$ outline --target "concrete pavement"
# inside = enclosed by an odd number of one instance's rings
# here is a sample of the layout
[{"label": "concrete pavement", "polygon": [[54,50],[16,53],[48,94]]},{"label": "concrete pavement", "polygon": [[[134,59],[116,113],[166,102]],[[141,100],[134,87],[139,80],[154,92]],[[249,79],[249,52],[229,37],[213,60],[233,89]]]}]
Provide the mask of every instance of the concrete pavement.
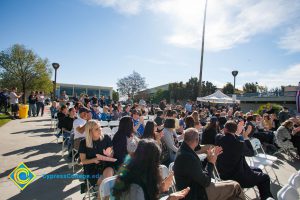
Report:
[{"label": "concrete pavement", "polygon": [[[21,200],[34,199],[38,200],[53,199],[82,199],[83,196],[80,193],[80,180],[66,179],[47,180],[41,177],[44,174],[72,174],[72,170],[68,169],[68,162],[61,155],[61,144],[56,144],[56,138],[53,131],[50,128],[50,120],[49,113],[46,112],[44,117],[36,117],[12,121],[0,128],[0,138],[1,142],[0,149],[0,199]],[[33,172],[38,177],[22,191],[8,178],[8,176],[20,162],[24,162]]]}]

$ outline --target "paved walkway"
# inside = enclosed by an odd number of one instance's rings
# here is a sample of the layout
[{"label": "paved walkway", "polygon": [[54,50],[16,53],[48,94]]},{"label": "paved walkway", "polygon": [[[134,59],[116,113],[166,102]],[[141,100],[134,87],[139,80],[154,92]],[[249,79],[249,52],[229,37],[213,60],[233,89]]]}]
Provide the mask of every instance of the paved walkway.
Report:
[{"label": "paved walkway", "polygon": [[[1,141],[0,150],[0,199],[18,200],[31,199],[40,200],[55,199],[81,199],[84,197],[80,193],[80,180],[65,179],[47,180],[41,177],[44,174],[64,174],[68,173],[72,174],[72,171],[68,167],[68,163],[61,157],[61,144],[57,144],[54,134],[50,129],[50,122],[49,113],[46,113],[44,117],[38,117],[12,121],[0,128]],[[38,177],[23,191],[20,191],[18,187],[7,177],[20,162],[24,162]],[[290,175],[300,169],[300,162],[292,161],[294,162],[287,161],[285,157],[281,157],[279,161],[276,163],[275,170],[282,185],[286,184]],[[272,184],[272,191],[275,198],[277,191],[282,187],[276,184]],[[252,199],[256,198],[252,190],[248,190],[247,195]],[[271,176],[272,178],[272,172],[270,172]]]},{"label": "paved walkway", "polygon": [[[82,199],[83,195],[80,195],[80,184],[79,180],[65,179],[47,180],[41,177],[44,174],[72,174],[72,170],[68,169],[68,164],[66,160],[61,157],[61,144],[57,144],[53,131],[50,130],[50,118],[47,112],[44,117],[39,117],[17,120],[13,120],[0,128],[1,139],[0,152],[0,199],[20,200],[31,199],[39,200],[54,199]],[[8,178],[8,176],[20,162],[24,162],[37,176],[35,180],[22,191]]]}]

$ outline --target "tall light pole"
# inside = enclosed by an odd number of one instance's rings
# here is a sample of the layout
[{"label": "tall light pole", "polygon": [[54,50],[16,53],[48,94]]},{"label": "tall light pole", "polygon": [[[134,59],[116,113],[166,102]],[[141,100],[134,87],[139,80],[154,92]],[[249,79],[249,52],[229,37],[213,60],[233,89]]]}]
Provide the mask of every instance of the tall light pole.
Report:
[{"label": "tall light pole", "polygon": [[55,71],[55,76],[54,80],[53,84],[54,82],[53,93],[53,98],[55,101],[56,95],[56,84],[57,70],[60,66],[58,63],[52,63],[52,65]]},{"label": "tall light pole", "polygon": [[203,62],[204,46],[205,30],[206,18],[207,4],[207,0],[205,0],[205,5],[204,14],[203,25],[202,40],[201,56],[200,65],[199,81],[199,83],[198,96],[201,97],[202,77],[203,66]]},{"label": "tall light pole", "polygon": [[235,90],[236,80],[236,76],[238,75],[238,71],[234,70],[236,71],[232,71],[232,75],[234,76],[234,89],[233,93],[235,94]]}]

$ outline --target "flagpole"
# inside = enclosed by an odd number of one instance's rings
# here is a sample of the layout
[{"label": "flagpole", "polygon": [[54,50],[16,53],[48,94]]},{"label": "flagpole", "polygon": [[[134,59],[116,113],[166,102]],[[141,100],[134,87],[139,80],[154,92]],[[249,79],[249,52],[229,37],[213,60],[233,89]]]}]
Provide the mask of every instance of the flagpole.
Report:
[{"label": "flagpole", "polygon": [[206,18],[207,4],[207,0],[205,0],[204,18],[203,23],[202,41],[201,55],[200,66],[199,81],[198,97],[201,97],[202,83],[202,79],[203,63],[204,47],[205,30]]}]

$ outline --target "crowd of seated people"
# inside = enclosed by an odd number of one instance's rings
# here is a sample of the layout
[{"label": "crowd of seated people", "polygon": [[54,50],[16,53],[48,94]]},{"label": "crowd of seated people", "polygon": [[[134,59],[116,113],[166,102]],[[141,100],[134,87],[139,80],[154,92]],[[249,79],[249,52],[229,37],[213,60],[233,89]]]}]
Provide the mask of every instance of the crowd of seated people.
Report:
[{"label": "crowd of seated people", "polygon": [[[74,107],[68,108],[67,102],[59,107],[55,101],[50,108],[52,117],[57,115],[59,127],[68,132],[72,132],[72,147],[78,151],[86,174],[97,174],[102,175],[90,182],[99,185],[104,178],[118,174],[118,180],[114,190],[115,199],[133,199],[132,194],[142,195],[146,199],[158,199],[160,195],[169,189],[157,173],[158,165],[162,164],[167,166],[174,161],[174,173],[177,190],[182,190],[182,196],[176,194],[170,195],[169,199],[179,199],[183,197],[187,199],[245,199],[242,188],[258,187],[261,199],[272,197],[270,190],[270,177],[258,169],[249,168],[244,156],[253,156],[254,152],[249,140],[253,137],[258,138],[264,146],[273,145],[277,148],[290,148],[295,146],[299,156],[300,150],[300,118],[286,118],[285,108],[278,117],[275,113],[265,113],[261,116],[252,112],[244,113],[238,110],[238,106],[216,108],[212,106],[200,107],[189,101],[185,106],[177,105],[168,105],[164,100],[158,106],[141,104],[130,104],[124,105],[101,98],[97,100],[95,96],[90,99],[83,95],[78,101],[73,103]],[[102,133],[99,121],[119,120],[118,130],[112,138]],[[220,173],[220,177],[223,181],[213,184],[211,181],[214,164]],[[155,118],[146,122],[144,118],[151,112],[155,114]],[[206,153],[207,157],[203,162],[198,159],[199,152]],[[156,183],[157,188],[148,189],[147,185]],[[131,171],[127,175],[120,172],[124,170]],[[121,184],[126,183],[126,188]],[[152,177],[147,176],[152,173]]]}]

